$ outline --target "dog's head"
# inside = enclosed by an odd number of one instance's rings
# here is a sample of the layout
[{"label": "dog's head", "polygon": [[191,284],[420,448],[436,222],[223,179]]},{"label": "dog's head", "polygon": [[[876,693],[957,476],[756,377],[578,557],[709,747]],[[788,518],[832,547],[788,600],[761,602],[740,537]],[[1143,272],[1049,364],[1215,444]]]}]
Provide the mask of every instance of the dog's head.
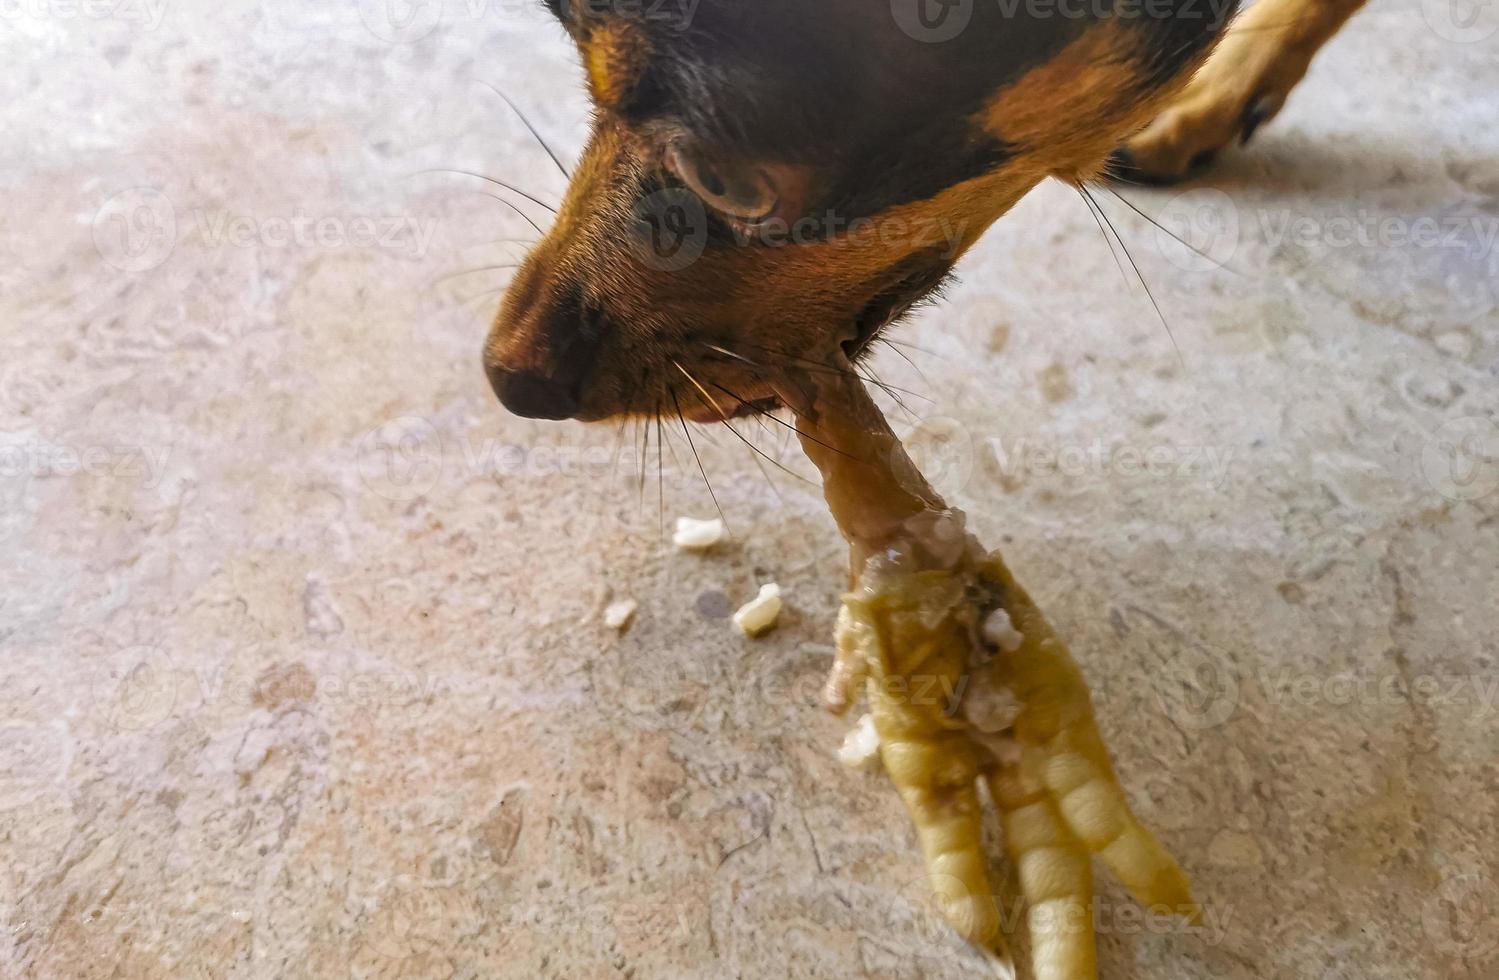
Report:
[{"label": "dog's head", "polygon": [[1078,181],[1093,175],[1124,135],[1141,124],[1207,51],[1229,12],[1221,0],[546,0],[579,48],[597,111],[594,130],[551,227],[516,273],[486,343],[485,365],[501,402],[518,415],[589,420],[676,410],[703,421],[773,406],[769,378],[786,365],[825,361],[839,348],[857,358],[881,330],[940,284],[959,255],[1002,213],[1046,176]]}]

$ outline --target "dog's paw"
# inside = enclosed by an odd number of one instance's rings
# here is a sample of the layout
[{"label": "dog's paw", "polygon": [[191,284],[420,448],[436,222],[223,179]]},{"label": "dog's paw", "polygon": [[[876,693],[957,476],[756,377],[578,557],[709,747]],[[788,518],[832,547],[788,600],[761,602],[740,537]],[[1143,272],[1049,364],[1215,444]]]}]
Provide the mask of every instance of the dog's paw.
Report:
[{"label": "dog's paw", "polygon": [[1132,182],[1158,184],[1180,181],[1211,165],[1222,149],[1235,142],[1246,143],[1260,126],[1278,114],[1292,88],[1304,75],[1308,61],[1292,57],[1293,53],[1234,32],[1174,101],[1141,132],[1118,148],[1111,159],[1109,173],[1115,178]]},{"label": "dog's paw", "polygon": [[1315,54],[1360,3],[1356,0],[1260,0],[1235,22],[1203,67],[1168,106],[1147,127],[1116,150],[1110,161],[1108,175],[1129,182],[1163,184],[1188,178],[1213,163],[1222,149],[1234,143],[1246,143],[1257,130],[1280,111],[1290,94],[1305,75]]}]

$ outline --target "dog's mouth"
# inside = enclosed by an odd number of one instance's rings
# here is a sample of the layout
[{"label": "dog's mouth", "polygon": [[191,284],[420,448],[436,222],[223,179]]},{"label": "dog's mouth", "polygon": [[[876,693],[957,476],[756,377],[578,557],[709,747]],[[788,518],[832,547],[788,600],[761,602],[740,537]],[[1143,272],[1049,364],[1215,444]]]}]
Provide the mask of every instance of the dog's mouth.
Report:
[{"label": "dog's mouth", "polygon": [[841,343],[842,351],[851,363],[864,356],[883,330],[901,319],[922,301],[938,290],[950,274],[951,262],[924,253],[911,258],[900,266],[894,279],[874,295],[854,319],[853,334]]},{"label": "dog's mouth", "polygon": [[[951,272],[951,263],[945,259],[923,253],[905,261],[871,297],[852,320],[838,345],[843,357],[852,363],[865,356],[881,332],[899,320],[938,290]],[[713,392],[713,404],[681,405],[682,415],[689,421],[707,424],[772,413],[786,406],[784,400],[773,392],[776,383],[754,385],[757,390],[735,393],[731,399]],[[818,363],[831,363],[840,358],[825,351],[819,356],[818,351],[810,350],[799,357],[790,358],[792,364],[804,364],[810,367]]]}]

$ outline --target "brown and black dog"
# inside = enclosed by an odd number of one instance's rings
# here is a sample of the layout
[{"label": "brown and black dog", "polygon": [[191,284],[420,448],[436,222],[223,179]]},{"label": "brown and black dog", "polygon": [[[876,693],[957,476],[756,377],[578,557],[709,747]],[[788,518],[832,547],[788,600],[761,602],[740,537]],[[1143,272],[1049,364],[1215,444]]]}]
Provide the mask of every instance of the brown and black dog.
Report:
[{"label": "brown and black dog", "polygon": [[546,0],[581,52],[597,120],[555,222],[515,274],[486,344],[484,365],[506,408],[531,418],[591,420],[668,413],[708,422],[777,407],[769,379],[788,364],[862,355],[879,332],[940,285],[956,260],[990,224],[1047,176],[1078,184],[1104,173],[1136,180],[1171,180],[1205,164],[1220,147],[1249,135],[1280,108],[1318,50],[1363,0],[1261,0],[1232,23],[1238,0],[695,0]]}]

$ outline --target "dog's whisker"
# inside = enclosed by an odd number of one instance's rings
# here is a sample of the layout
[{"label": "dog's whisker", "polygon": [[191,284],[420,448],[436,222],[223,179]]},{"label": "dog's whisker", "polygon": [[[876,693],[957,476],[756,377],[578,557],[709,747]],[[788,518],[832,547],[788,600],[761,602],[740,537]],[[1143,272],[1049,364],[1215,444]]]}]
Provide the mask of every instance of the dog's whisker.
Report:
[{"label": "dog's whisker", "polygon": [[642,437],[640,453],[640,461],[638,477],[638,508],[643,510],[643,504],[645,488],[646,464],[650,440],[650,426],[647,422],[641,425]]},{"label": "dog's whisker", "polygon": [[1169,236],[1184,247],[1201,257],[1235,275],[1242,276],[1240,272],[1226,265],[1217,259],[1192,245],[1163,225],[1153,217],[1111,187],[1103,186],[1110,194],[1160,231]]},{"label": "dog's whisker", "polygon": [[713,351],[722,355],[749,365],[755,367],[763,366],[741,354],[715,344],[705,342],[704,346]]},{"label": "dog's whisker", "polygon": [[428,284],[428,289],[461,277],[486,272],[517,269],[521,263],[509,263],[477,267],[448,274],[431,280]]},{"label": "dog's whisker", "polygon": [[1187,369],[1184,357],[1167,320],[1159,304],[1125,243],[1102,208],[1085,187],[1080,189],[1086,198],[1092,202],[1099,215],[1113,233],[1160,320],[1168,335],[1184,373]]},{"label": "dog's whisker", "polygon": [[676,359],[672,358],[671,362],[697,390],[705,401],[705,404],[718,413],[721,418],[725,419],[729,417],[696,378],[681,365]]},{"label": "dog's whisker", "polygon": [[920,353],[924,355],[932,357],[940,361],[949,362],[952,360],[930,349],[908,342],[882,336],[879,339],[888,345],[900,347]]},{"label": "dog's whisker", "polygon": [[1075,186],[1089,211],[1090,215],[1104,238],[1123,281],[1128,285],[1128,276],[1119,258],[1113,241],[1096,211],[1096,202],[1085,192],[1081,186]]},{"label": "dog's whisker", "polygon": [[619,462],[623,445],[623,437],[631,418],[627,416],[621,419],[620,424],[617,430],[611,460],[610,478],[611,482],[618,476]]},{"label": "dog's whisker", "polygon": [[680,407],[675,388],[669,388],[672,403],[691,451],[709,494],[721,519],[727,528],[728,521],[712,487],[705,468],[697,451],[689,427]]},{"label": "dog's whisker", "polygon": [[889,386],[871,372],[871,376],[865,379],[878,387],[894,400],[898,407],[914,420],[919,420],[919,416],[914,412],[910,408],[899,395],[895,393],[893,386]]},{"label": "dog's whisker", "polygon": [[800,357],[772,348],[762,348],[757,345],[751,345],[770,353],[778,355],[799,366],[809,369],[835,373],[841,375],[852,375],[884,389],[889,393],[897,391],[935,404],[935,400],[924,394],[911,389],[890,385],[859,371],[857,367],[843,368],[835,364]]},{"label": "dog's whisker", "polygon": [[553,215],[557,214],[557,208],[524,190],[503,180],[473,171],[453,168],[436,168],[420,172],[418,174],[446,173],[472,177],[500,187],[519,195],[537,205],[544,208]]},{"label": "dog's whisker", "polygon": [[[784,427],[791,433],[804,437],[818,445],[838,454],[866,465],[873,465],[864,460],[808,434],[800,433],[796,426],[781,419],[772,413],[765,412],[758,414]],[[708,382],[746,405],[750,404],[715,382]],[[780,452],[784,456],[784,445]]]},{"label": "dog's whisker", "polygon": [[481,80],[481,84],[485,85],[507,104],[551,159],[565,178],[571,179],[571,174],[554,150],[540,134],[527,117],[511,99],[497,87],[486,81]]},{"label": "dog's whisker", "polygon": [[[780,503],[784,506],[785,500],[780,491],[761,462],[758,457],[763,456],[769,459],[760,449],[742,435],[737,432],[728,421],[724,419],[723,424],[736,434],[752,452],[751,459],[761,473],[772,492]],[[797,476],[784,467],[780,467],[793,476]],[[804,481],[810,484],[812,481]]]},{"label": "dog's whisker", "polygon": [[663,465],[661,404],[658,399],[654,410],[657,439],[658,510],[658,532],[661,538],[665,539],[664,506],[664,469]]},{"label": "dog's whisker", "polygon": [[465,306],[478,300],[489,299],[497,297],[501,294],[508,288],[508,284],[485,290],[466,297],[459,297],[458,303]]},{"label": "dog's whisker", "polygon": [[542,236],[545,237],[546,231],[522,209],[510,201],[497,195],[485,192],[482,196],[495,200],[517,214]]},{"label": "dog's whisker", "polygon": [[[720,416],[719,421],[740,441],[750,448],[752,452],[767,459],[790,475],[805,482],[812,483],[789,470],[777,461],[767,456],[729,422],[728,415],[700,382],[678,362],[672,358],[672,363],[694,386],[704,404]],[[770,479],[759,459],[752,455],[752,459],[760,470],[778,499],[782,499],[779,490]]]},{"label": "dog's whisker", "polygon": [[879,342],[883,344],[893,351],[915,370],[927,385],[932,385],[931,380],[915,361],[897,346],[885,338],[877,338]]}]

